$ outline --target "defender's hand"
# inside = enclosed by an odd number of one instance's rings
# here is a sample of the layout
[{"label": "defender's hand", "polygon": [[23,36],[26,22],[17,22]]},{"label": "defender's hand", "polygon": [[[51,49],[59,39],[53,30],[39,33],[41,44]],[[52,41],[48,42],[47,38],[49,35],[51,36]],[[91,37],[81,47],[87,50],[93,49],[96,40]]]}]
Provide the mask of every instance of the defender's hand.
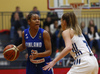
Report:
[{"label": "defender's hand", "polygon": [[52,61],[46,64],[49,64],[45,66],[44,65],[43,70],[47,70],[48,68],[48,71],[57,63]]}]

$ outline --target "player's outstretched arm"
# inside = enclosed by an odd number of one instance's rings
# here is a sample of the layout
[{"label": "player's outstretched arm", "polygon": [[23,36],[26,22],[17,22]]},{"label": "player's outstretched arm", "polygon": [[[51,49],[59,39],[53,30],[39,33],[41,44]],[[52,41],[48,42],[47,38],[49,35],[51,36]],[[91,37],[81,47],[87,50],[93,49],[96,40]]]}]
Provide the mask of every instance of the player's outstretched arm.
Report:
[{"label": "player's outstretched arm", "polygon": [[16,47],[18,48],[20,52],[26,49],[24,36],[24,30],[22,33],[22,43]]},{"label": "player's outstretched arm", "polygon": [[69,28],[68,30],[63,31],[62,35],[65,42],[65,47],[62,51],[54,60],[49,63],[47,63],[49,64],[45,66],[44,65],[43,70],[48,70],[46,69],[50,70],[56,63],[58,61],[68,54],[71,50],[72,49],[72,45],[71,38],[69,30],[70,32]]}]

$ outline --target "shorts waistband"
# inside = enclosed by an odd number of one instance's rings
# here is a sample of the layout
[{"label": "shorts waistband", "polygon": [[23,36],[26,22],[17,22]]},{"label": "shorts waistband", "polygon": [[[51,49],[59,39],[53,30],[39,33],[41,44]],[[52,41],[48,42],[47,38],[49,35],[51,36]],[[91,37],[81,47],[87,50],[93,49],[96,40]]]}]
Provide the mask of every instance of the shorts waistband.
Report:
[{"label": "shorts waistband", "polygon": [[93,56],[93,54],[91,53],[86,53],[88,54],[84,54],[77,56],[79,57],[75,57],[75,59],[77,59],[83,56]]},{"label": "shorts waistband", "polygon": [[91,53],[87,54],[83,54],[77,57],[76,58],[74,62],[73,61],[73,65],[77,65],[81,63],[81,57],[84,56],[93,56],[93,54]]},{"label": "shorts waistband", "polygon": [[43,57],[42,59],[36,60],[30,60],[31,62],[35,64],[39,64],[45,62],[45,59]]}]

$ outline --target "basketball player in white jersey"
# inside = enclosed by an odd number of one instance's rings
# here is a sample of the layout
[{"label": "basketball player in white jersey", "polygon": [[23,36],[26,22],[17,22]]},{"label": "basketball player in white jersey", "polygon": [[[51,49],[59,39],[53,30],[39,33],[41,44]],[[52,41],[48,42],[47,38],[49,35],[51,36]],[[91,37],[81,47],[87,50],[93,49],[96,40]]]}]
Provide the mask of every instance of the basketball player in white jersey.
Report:
[{"label": "basketball player in white jersey", "polygon": [[75,60],[72,67],[71,68],[67,74],[98,74],[98,65],[97,60],[94,56],[89,46],[88,46],[87,42],[82,34],[81,30],[77,22],[77,20],[75,15],[72,11],[71,13],[67,13],[63,14],[62,18],[61,19],[61,25],[63,30],[62,35],[65,42],[65,47],[62,51],[54,60],[49,63],[47,64],[49,65],[44,66],[43,69],[46,70],[48,69],[49,70],[55,65],[57,61],[58,61],[69,53],[70,53]]}]

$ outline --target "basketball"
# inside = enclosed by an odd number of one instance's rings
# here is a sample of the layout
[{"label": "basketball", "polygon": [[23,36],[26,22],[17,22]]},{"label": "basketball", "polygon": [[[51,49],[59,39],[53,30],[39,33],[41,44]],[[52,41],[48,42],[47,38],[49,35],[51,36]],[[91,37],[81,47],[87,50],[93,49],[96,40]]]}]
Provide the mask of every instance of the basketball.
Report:
[{"label": "basketball", "polygon": [[8,45],[4,48],[3,53],[5,59],[9,61],[13,61],[17,59],[19,55],[19,53],[18,49],[15,45],[11,44],[9,45]]}]

